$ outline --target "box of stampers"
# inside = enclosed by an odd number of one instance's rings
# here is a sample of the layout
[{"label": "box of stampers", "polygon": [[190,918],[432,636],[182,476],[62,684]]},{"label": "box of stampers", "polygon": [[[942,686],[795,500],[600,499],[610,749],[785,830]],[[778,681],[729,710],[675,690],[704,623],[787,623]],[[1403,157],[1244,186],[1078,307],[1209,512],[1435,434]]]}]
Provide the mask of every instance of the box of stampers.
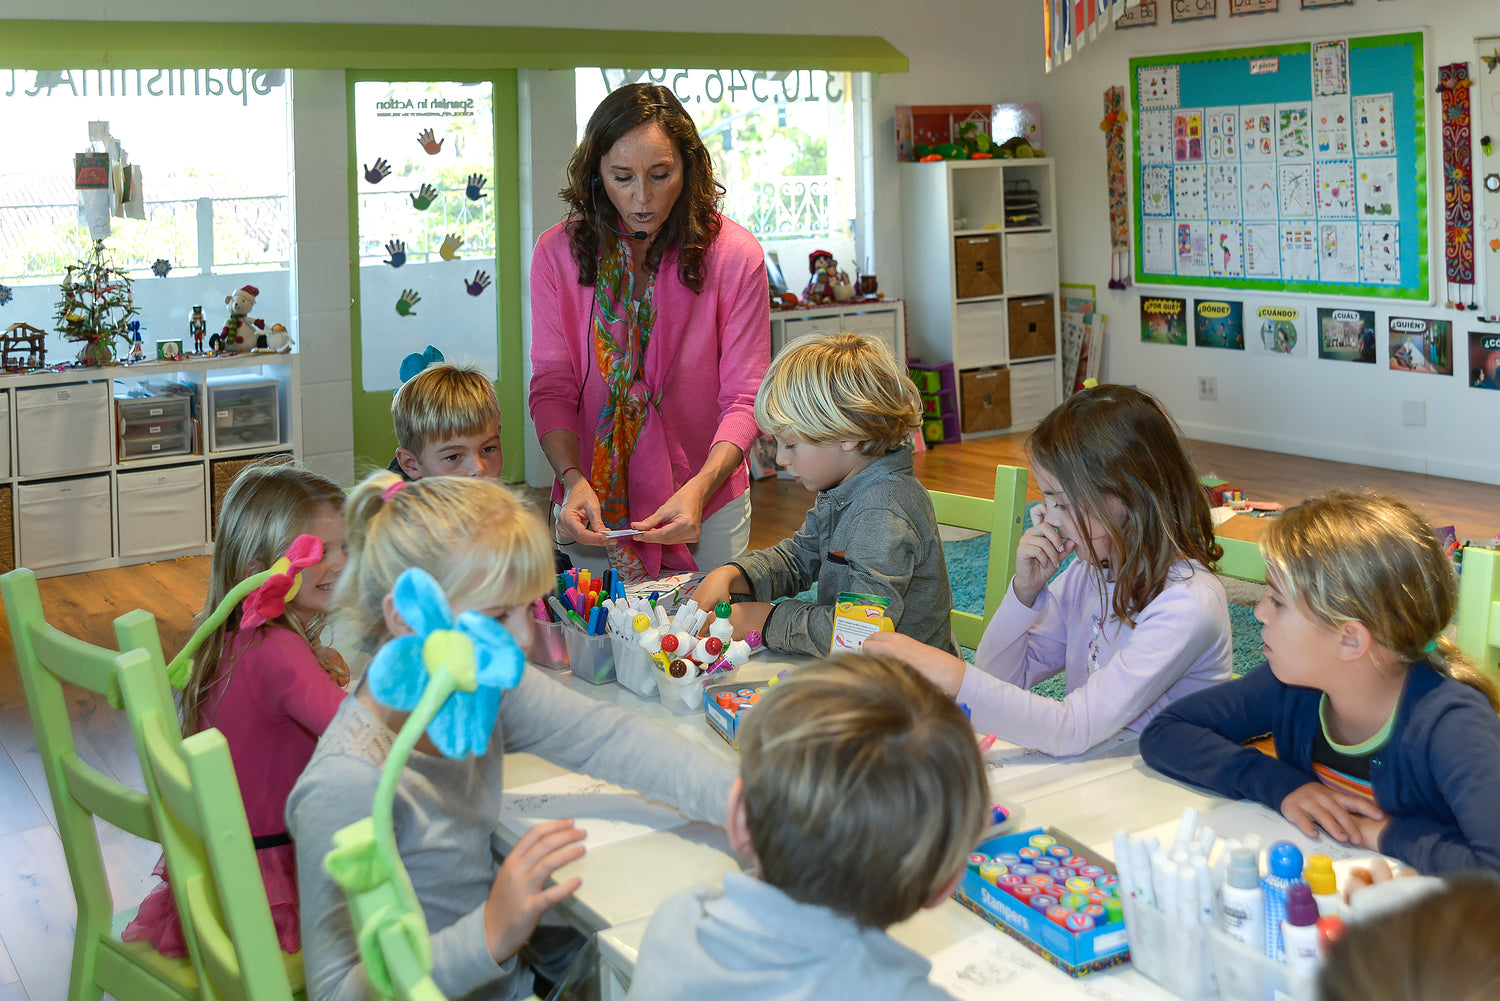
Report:
[{"label": "box of stampers", "polygon": [[758,702],[762,694],[776,678],[752,682],[730,682],[707,685],[703,691],[704,716],[712,729],[734,748],[738,749],[738,729],[742,720]]},{"label": "box of stampers", "polygon": [[1116,872],[1106,859],[1094,857],[1080,842],[1053,828],[1034,828],[984,841],[977,847],[954,895],[958,901],[1068,974],[1076,977],[1129,960],[1129,952]]}]

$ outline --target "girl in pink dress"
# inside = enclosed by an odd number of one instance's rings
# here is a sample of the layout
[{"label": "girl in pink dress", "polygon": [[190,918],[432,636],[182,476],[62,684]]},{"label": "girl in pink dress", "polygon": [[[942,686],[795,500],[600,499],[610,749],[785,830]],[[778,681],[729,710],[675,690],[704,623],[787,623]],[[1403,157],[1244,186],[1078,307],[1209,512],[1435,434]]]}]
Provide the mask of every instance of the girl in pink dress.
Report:
[{"label": "girl in pink dress", "polygon": [[[301,534],[322,539],[322,560],[301,570],[301,585],[277,616],[243,629],[241,607],[197,649],[181,700],[182,729],[185,736],[216,726],[228,741],[280,945],[289,954],[302,950],[294,850],[283,819],[287,797],[344,696],[349,673],[338,653],[318,644],[319,625],[345,561],[341,489],[328,479],[294,463],[249,465],[235,480],[223,502],[212,561],[210,589],[201,617],[210,616],[237,582],[271,567]],[[163,862],[155,870],[163,881],[151,891],[121,937],[127,941],[144,940],[168,957],[184,957],[188,951]]]}]

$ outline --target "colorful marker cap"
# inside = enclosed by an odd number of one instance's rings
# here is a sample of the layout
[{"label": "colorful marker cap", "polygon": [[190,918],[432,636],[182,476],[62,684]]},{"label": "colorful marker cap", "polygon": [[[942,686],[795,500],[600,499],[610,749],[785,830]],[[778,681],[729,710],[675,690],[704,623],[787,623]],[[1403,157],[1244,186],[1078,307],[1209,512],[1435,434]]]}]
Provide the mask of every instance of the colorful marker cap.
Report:
[{"label": "colorful marker cap", "polygon": [[722,601],[715,604],[714,613],[717,618],[727,618],[731,615],[732,609],[730,602],[726,601]]},{"label": "colorful marker cap", "polygon": [[1054,923],[1065,927],[1068,919],[1074,912],[1067,907],[1062,905],[1057,905],[1047,909],[1046,914],[1047,918]]},{"label": "colorful marker cap", "polygon": [[651,627],[651,618],[643,613],[639,613],[632,619],[632,627],[635,632],[643,632]]},{"label": "colorful marker cap", "polygon": [[991,861],[987,861],[981,864],[978,871],[981,878],[993,885],[998,885],[998,881],[999,877],[1006,874],[1005,866]]},{"label": "colorful marker cap", "polygon": [[1029,903],[1031,907],[1041,913],[1045,914],[1050,907],[1058,906],[1058,899],[1052,895],[1039,892],[1031,897]]},{"label": "colorful marker cap", "polygon": [[1070,931],[1076,933],[1091,931],[1095,926],[1095,919],[1088,915],[1080,913],[1070,913],[1065,921],[1065,927]]},{"label": "colorful marker cap", "polygon": [[1081,876],[1074,876],[1067,879],[1065,885],[1070,892],[1085,893],[1095,888],[1092,880],[1087,877]]},{"label": "colorful marker cap", "polygon": [[1046,849],[1056,844],[1056,839],[1050,835],[1042,834],[1035,834],[1029,840],[1029,846],[1039,849]]}]

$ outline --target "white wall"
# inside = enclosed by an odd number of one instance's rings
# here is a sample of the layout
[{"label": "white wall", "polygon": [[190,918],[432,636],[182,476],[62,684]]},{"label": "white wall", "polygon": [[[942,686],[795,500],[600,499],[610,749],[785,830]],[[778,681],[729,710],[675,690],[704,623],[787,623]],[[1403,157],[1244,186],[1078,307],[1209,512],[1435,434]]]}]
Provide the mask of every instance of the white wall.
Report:
[{"label": "white wall", "polygon": [[[1500,410],[1500,393],[1468,388],[1465,383],[1468,332],[1488,328],[1470,313],[1443,309],[1441,145],[1435,92],[1438,65],[1469,60],[1472,75],[1486,71],[1476,58],[1473,38],[1500,31],[1500,7],[1491,0],[1447,0],[1425,3],[1359,0],[1351,7],[1300,12],[1296,0],[1282,0],[1280,13],[1230,20],[1222,1],[1218,20],[1107,33],[1045,79],[1042,94],[1047,151],[1059,159],[1062,280],[1094,284],[1109,321],[1103,373],[1111,381],[1137,384],[1160,396],[1190,436],[1272,450],[1500,484],[1500,438],[1493,433]],[[1427,26],[1428,203],[1432,221],[1430,270],[1437,304],[1400,306],[1323,296],[1294,296],[1308,307],[1353,304],[1376,311],[1379,361],[1373,366],[1317,359],[1315,346],[1306,357],[1291,359],[1190,346],[1185,348],[1139,343],[1139,289],[1107,291],[1110,263],[1103,135],[1099,130],[1104,89],[1115,84],[1129,87],[1128,59],[1132,56],[1407,29]],[[1439,316],[1453,320],[1456,375],[1447,378],[1388,370],[1387,316]],[[1402,426],[1402,401],[1425,403],[1426,426]],[[1199,402],[1196,379],[1201,374],[1218,378],[1218,402]],[[1193,296],[1191,288],[1166,294]]]}]

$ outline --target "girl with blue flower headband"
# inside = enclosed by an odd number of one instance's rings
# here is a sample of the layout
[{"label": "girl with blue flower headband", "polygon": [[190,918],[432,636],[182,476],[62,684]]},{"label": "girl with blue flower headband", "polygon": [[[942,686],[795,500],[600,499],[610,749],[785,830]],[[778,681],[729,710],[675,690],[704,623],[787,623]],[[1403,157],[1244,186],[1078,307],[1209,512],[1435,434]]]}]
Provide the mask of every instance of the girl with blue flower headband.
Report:
[{"label": "girl with blue flower headband", "polygon": [[692,818],[723,825],[733,763],[641,717],[572,692],[524,664],[531,637],[531,603],[552,588],[554,563],[551,542],[540,518],[492,480],[431,477],[405,483],[383,470],[367,478],[350,493],[345,512],[350,555],[337,595],[341,624],[381,644],[359,685],[333,720],[287,803],[287,821],[296,843],[303,911],[304,964],[311,998],[363,1000],[372,996],[344,893],[322,865],[337,831],[370,814],[380,773],[396,735],[429,684],[429,663],[442,638],[458,634],[474,646],[474,690],[455,693],[434,718],[400,776],[391,813],[395,844],[431,933],[433,980],[446,997],[523,998],[532,992],[533,975],[518,955],[544,912],[577,889],[577,878],[546,885],[556,871],[584,854],[586,833],[565,819],[538,824],[524,835],[500,865],[490,851],[490,835],[501,813],[504,753],[525,751],[673,804]]},{"label": "girl with blue flower headband", "polygon": [[[1143,732],[1139,746],[1145,762],[1171,776],[1229,797],[1255,800],[1282,814],[1311,838],[1321,829],[1332,838],[1381,851],[1429,875],[1470,868],[1500,869],[1500,696],[1494,681],[1471,664],[1443,634],[1455,614],[1458,582],[1451,562],[1429,523],[1401,499],[1369,491],[1332,491],[1310,499],[1269,522],[1259,541],[1266,559],[1268,590],[1255,612],[1261,622],[1266,662],[1237,681],[1186,696],[1167,707]],[[1242,744],[1270,732],[1274,738],[1274,757]]]}]

